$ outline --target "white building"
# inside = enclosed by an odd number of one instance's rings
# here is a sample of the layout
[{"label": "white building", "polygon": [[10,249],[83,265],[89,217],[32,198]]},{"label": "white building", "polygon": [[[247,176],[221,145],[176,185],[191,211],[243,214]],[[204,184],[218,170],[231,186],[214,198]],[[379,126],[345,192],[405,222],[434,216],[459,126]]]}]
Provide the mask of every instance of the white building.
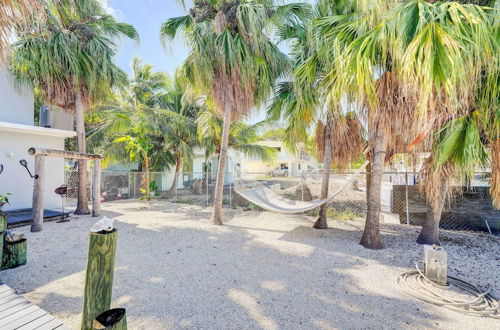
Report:
[{"label": "white building", "polygon": [[[241,152],[231,149],[228,150],[228,156],[225,170],[226,174],[225,183],[233,182],[236,169],[244,178],[249,179],[267,175],[278,176],[298,177],[305,173],[318,172],[322,166],[315,159],[310,157],[307,152],[303,151],[296,154],[288,151],[284,145],[283,141],[275,140],[266,140],[255,143],[257,144],[274,148],[277,150],[277,156],[275,160],[271,162],[266,162],[257,157],[250,157]],[[206,169],[205,164],[206,161],[203,149],[196,149],[193,161],[193,171],[197,177],[201,178]],[[218,165],[217,154],[208,158],[209,167],[209,171],[212,178],[215,178],[217,171],[217,163]]]},{"label": "white building", "polygon": [[[46,121],[46,126],[52,122],[55,127],[50,128],[35,126],[34,119],[34,99],[30,88],[15,88],[10,77],[6,71],[0,71],[0,163],[3,167],[3,171],[0,175],[0,194],[11,193],[10,200],[10,205],[5,205],[3,210],[27,209],[32,207],[32,200],[33,180],[26,169],[20,165],[20,160],[25,159],[32,174],[34,170],[34,157],[28,154],[28,149],[32,147],[56,149],[64,150],[64,138],[75,136],[75,131],[64,129],[58,129],[59,125],[67,126],[67,120],[62,120],[68,115],[54,113],[50,116],[45,117]],[[61,206],[61,198],[53,192],[57,187],[64,183],[64,159],[47,157],[45,168],[45,208],[59,210]]]}]

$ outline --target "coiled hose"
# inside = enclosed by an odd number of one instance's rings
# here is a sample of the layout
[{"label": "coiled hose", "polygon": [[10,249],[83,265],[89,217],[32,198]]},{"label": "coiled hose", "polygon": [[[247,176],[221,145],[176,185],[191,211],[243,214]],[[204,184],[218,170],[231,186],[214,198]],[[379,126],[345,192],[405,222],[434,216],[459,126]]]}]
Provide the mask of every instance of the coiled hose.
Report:
[{"label": "coiled hose", "polygon": [[473,299],[469,301],[451,299],[443,296],[436,288],[442,289],[447,287],[435,283],[427,278],[416,265],[416,270],[404,272],[398,275],[396,282],[400,287],[411,295],[424,301],[456,311],[466,314],[485,317],[491,317],[496,319],[500,319],[500,304],[498,299],[491,294],[491,288],[485,291],[461,279],[450,276],[447,277],[448,283],[466,291],[473,295]]}]

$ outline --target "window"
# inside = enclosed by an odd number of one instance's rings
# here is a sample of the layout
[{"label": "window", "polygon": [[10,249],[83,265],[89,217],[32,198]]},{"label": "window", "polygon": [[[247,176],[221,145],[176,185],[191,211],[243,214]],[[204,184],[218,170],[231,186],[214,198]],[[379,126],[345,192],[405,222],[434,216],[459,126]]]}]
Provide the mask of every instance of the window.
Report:
[{"label": "window", "polygon": [[275,147],[275,149],[279,152],[281,152],[281,147]]},{"label": "window", "polygon": [[281,163],[280,166],[280,170],[288,170],[288,164],[286,163]]},{"label": "window", "polygon": [[301,170],[301,164],[299,162],[298,166],[298,170]]}]

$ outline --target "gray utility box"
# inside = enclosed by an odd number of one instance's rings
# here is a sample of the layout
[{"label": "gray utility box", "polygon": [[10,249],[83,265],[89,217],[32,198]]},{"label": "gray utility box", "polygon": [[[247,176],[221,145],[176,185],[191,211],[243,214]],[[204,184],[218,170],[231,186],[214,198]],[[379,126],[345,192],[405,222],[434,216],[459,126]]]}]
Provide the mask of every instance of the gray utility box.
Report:
[{"label": "gray utility box", "polygon": [[424,254],[425,270],[424,268],[425,275],[428,279],[438,284],[443,285],[447,285],[447,255],[446,251],[442,247],[435,245],[424,245]]}]

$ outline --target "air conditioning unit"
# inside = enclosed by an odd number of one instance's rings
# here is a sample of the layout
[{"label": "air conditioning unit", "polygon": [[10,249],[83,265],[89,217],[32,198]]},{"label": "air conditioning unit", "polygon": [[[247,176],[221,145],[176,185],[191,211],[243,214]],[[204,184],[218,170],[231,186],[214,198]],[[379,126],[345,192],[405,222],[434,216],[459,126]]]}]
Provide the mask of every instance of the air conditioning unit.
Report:
[{"label": "air conditioning unit", "polygon": [[52,109],[47,106],[42,106],[40,109],[40,117],[39,126],[47,128],[51,128],[65,130],[74,131],[73,119],[73,115],[61,110]]}]

